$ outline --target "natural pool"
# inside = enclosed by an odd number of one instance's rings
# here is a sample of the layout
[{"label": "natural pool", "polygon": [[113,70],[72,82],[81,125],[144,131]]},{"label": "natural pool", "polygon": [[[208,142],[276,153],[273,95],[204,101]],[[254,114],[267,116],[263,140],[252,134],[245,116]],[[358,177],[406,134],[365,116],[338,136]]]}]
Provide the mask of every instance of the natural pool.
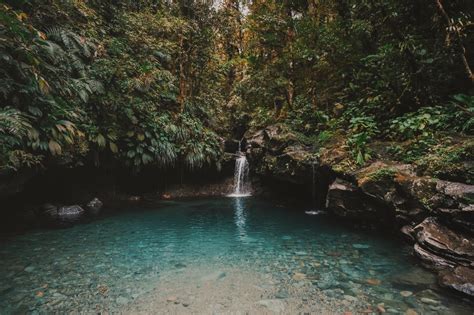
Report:
[{"label": "natural pool", "polygon": [[417,266],[407,246],[372,234],[353,230],[334,223],[323,215],[313,216],[305,214],[304,209],[289,208],[251,197],[189,200],[161,202],[152,206],[132,206],[124,210],[89,223],[62,230],[36,230],[20,236],[4,238],[0,245],[0,314],[47,313],[206,313],[247,312],[318,313],[336,313],[365,311],[416,314],[473,314],[473,304],[436,287],[434,275]]}]

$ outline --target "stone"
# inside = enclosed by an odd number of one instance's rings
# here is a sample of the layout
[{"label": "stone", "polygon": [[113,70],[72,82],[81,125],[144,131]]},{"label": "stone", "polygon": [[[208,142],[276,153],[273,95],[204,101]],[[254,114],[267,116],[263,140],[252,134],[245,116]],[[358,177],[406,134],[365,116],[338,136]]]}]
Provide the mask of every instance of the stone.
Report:
[{"label": "stone", "polygon": [[428,217],[421,223],[414,228],[416,235],[416,240],[418,244],[423,250],[418,249],[421,253],[418,257],[422,258],[430,252],[437,256],[438,256],[445,260],[444,262],[438,260],[433,262],[441,265],[441,267],[447,267],[457,265],[470,265],[474,260],[474,238],[462,234],[454,231],[439,223],[438,219],[432,217]]},{"label": "stone", "polygon": [[440,303],[439,301],[424,297],[420,299],[421,302],[426,304],[437,305]]},{"label": "stone", "polygon": [[427,250],[426,250],[418,244],[414,244],[414,252],[416,256],[422,260],[427,267],[437,269],[441,269],[454,267],[454,263],[451,262]]},{"label": "stone", "polygon": [[355,302],[359,300],[355,297],[350,295],[344,295],[344,299],[350,302]]},{"label": "stone", "polygon": [[204,282],[217,281],[225,277],[226,277],[226,273],[222,271],[218,271],[214,272],[201,278],[202,281]]},{"label": "stone", "polygon": [[377,311],[380,313],[385,313],[386,311],[383,303],[378,305],[377,306]]},{"label": "stone", "polygon": [[413,227],[409,225],[404,225],[400,230],[400,231],[404,237],[408,242],[413,243],[415,242],[415,233]]},{"label": "stone", "polygon": [[436,190],[441,193],[447,196],[451,197],[461,203],[470,204],[474,203],[474,185],[471,185],[460,183],[438,180],[436,184]]},{"label": "stone", "polygon": [[26,272],[31,273],[36,269],[32,266],[27,266],[24,270]]},{"label": "stone", "polygon": [[178,298],[175,296],[170,296],[168,297],[167,297],[166,301],[169,302],[170,302],[174,303],[178,301]]},{"label": "stone", "polygon": [[405,313],[405,315],[418,315],[418,313],[413,309],[407,309]]},{"label": "stone", "polygon": [[402,291],[401,290],[400,295],[404,297],[408,297],[414,294],[412,293],[414,292],[408,291]]},{"label": "stone", "polygon": [[128,299],[122,296],[119,296],[116,300],[117,304],[122,305],[124,305],[128,303],[129,302]]},{"label": "stone", "polygon": [[474,269],[461,266],[456,267],[456,268],[443,271],[439,274],[439,282],[441,286],[449,288],[457,291],[472,297],[474,297]]},{"label": "stone", "polygon": [[44,219],[51,220],[56,220],[58,215],[58,207],[50,203],[46,203],[42,205],[41,205],[39,210],[41,215]]},{"label": "stone", "polygon": [[103,203],[98,198],[94,198],[94,199],[87,203],[86,208],[90,214],[94,215],[98,215],[103,206]]},{"label": "stone", "polygon": [[363,196],[356,185],[344,180],[337,178],[329,187],[327,195],[326,206],[328,209],[336,215],[341,217],[362,219],[363,218],[370,218],[375,219],[372,214],[376,212],[369,203],[364,202]]},{"label": "stone", "polygon": [[420,270],[412,270],[404,273],[398,274],[392,278],[392,282],[396,284],[403,285],[413,286],[426,287],[430,286],[436,283],[436,276],[432,273],[428,271]]},{"label": "stone", "polygon": [[370,247],[370,245],[364,244],[352,244],[352,247],[356,249],[369,249]]},{"label": "stone", "polygon": [[74,222],[80,220],[85,214],[85,210],[81,207],[77,205],[74,205],[70,206],[64,206],[58,209],[57,216],[60,221],[69,222]]},{"label": "stone", "polygon": [[264,300],[261,300],[257,302],[257,304],[266,308],[270,311],[276,313],[283,313],[285,310],[285,304],[282,300],[276,299],[268,299]]},{"label": "stone", "polygon": [[367,284],[377,286],[381,284],[381,280],[377,279],[370,278],[366,280],[366,282]]},{"label": "stone", "polygon": [[293,280],[297,281],[301,281],[305,279],[306,279],[306,275],[305,274],[296,272],[292,277]]}]

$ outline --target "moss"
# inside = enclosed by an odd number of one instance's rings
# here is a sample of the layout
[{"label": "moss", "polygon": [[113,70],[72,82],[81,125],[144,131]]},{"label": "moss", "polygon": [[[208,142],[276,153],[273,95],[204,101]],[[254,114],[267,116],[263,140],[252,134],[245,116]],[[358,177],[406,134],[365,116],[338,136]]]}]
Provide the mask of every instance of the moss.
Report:
[{"label": "moss", "polygon": [[378,181],[390,180],[394,178],[397,172],[395,169],[391,168],[381,168],[369,174],[368,176],[371,180]]}]

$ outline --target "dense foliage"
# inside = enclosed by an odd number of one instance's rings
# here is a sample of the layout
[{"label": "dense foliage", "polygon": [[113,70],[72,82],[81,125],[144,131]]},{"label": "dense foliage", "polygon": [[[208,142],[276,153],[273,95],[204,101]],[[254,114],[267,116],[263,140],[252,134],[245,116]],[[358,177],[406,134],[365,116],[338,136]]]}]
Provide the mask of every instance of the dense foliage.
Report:
[{"label": "dense foliage", "polygon": [[333,136],[342,134],[355,164],[362,165],[372,158],[370,143],[381,140],[401,143],[392,146],[393,158],[416,163],[436,147],[440,155],[443,150],[461,150],[466,160],[473,156],[465,141],[454,141],[455,147],[450,147],[448,138],[470,139],[474,129],[473,63],[474,59],[474,2],[467,0],[446,1],[396,0],[326,0],[121,1],[106,0],[80,1],[8,1],[0,9],[0,160],[3,168],[17,169],[59,163],[74,165],[85,163],[127,165],[137,169],[146,165],[165,167],[177,165],[192,168],[219,163],[222,153],[221,138],[241,138],[242,132],[232,133],[236,124],[244,124],[254,129],[278,122],[286,123],[309,144],[324,146]]}]

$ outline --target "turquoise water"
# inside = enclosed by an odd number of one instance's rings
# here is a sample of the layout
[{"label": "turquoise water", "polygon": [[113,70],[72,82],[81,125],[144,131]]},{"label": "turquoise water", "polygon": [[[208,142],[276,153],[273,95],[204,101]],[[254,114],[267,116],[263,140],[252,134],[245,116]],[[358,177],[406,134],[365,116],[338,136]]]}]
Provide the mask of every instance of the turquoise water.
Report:
[{"label": "turquoise water", "polygon": [[[309,296],[326,296],[329,300],[345,302],[335,311],[374,308],[382,302],[385,310],[395,313],[413,309],[419,313],[460,314],[472,314],[472,305],[438,288],[431,274],[418,266],[410,254],[410,248],[400,243],[373,234],[352,230],[330,221],[324,215],[312,216],[305,214],[303,209],[292,209],[255,198],[222,198],[164,202],[149,206],[131,206],[124,210],[89,223],[62,230],[40,230],[2,240],[0,247],[0,314],[68,312],[91,313],[99,311],[118,312],[125,307],[133,312],[134,302],[152,293],[169,273],[195,268],[205,267],[212,270],[242,270],[272,277],[272,288],[265,297],[291,301],[293,292],[307,291]],[[188,285],[185,279],[175,284],[177,288]],[[239,298],[238,292],[233,292],[234,298]]]}]

